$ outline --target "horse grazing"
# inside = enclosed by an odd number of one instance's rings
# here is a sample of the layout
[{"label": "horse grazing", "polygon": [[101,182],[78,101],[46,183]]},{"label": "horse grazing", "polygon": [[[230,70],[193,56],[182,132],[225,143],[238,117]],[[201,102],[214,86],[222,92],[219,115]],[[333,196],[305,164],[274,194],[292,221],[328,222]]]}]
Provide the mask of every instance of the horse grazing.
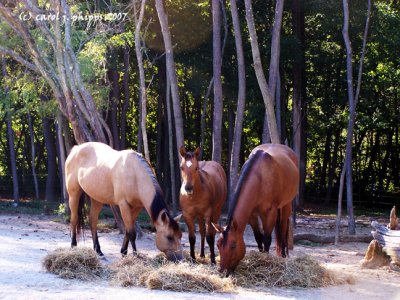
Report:
[{"label": "horse grazing", "polygon": [[125,228],[125,235],[121,249],[122,254],[126,256],[130,240],[134,252],[136,252],[136,239],[135,220],[143,207],[147,210],[156,228],[156,245],[159,250],[165,253],[169,260],[179,260],[183,259],[181,241],[182,234],[179,228],[177,221],[172,218],[165,203],[161,189],[149,164],[142,155],[132,150],[116,151],[104,143],[89,142],[73,147],[66,161],[65,167],[66,185],[69,196],[69,202],[71,213],[72,248],[77,245],[76,237],[83,224],[82,213],[85,193],[89,196],[91,200],[89,219],[94,249],[100,256],[104,255],[101,251],[97,233],[98,216],[103,204],[118,205],[120,209]]},{"label": "horse grazing", "polygon": [[211,263],[215,264],[214,242],[216,233],[214,228],[211,224],[212,222],[217,223],[219,219],[223,205],[227,196],[226,176],[224,171],[220,164],[214,161],[198,161],[200,150],[198,147],[194,152],[187,152],[184,147],[180,147],[181,161],[181,171],[183,182],[180,191],[180,204],[184,219],[188,227],[191,259],[195,259],[195,253],[194,248],[196,239],[195,232],[195,218],[198,221],[201,238],[201,251],[200,256],[204,258],[204,242],[206,237],[210,250]]},{"label": "horse grazing", "polygon": [[[245,254],[245,247],[243,235],[247,222],[251,225],[259,250],[269,252],[271,241],[271,234],[275,225],[277,255],[284,257],[288,254],[288,239],[289,223],[292,201],[298,191],[299,176],[297,155],[289,147],[279,144],[264,144],[254,148],[248,159],[242,167],[237,186],[232,197],[229,207],[227,226],[223,228],[216,224],[212,224],[220,234],[217,244],[220,254],[220,273],[227,269],[227,275],[233,272],[238,264]],[[258,218],[262,221],[263,232],[259,229]]]}]

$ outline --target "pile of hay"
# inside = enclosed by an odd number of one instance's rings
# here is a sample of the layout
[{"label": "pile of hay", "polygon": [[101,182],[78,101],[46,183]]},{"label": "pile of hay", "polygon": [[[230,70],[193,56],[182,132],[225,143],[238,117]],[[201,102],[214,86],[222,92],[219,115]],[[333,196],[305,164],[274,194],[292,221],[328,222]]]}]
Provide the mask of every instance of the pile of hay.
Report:
[{"label": "pile of hay", "polygon": [[289,258],[283,258],[259,252],[252,251],[241,261],[234,274],[237,281],[237,285],[244,287],[253,287],[257,286],[270,287],[290,287],[313,288],[322,287],[339,284],[348,283],[352,280],[349,279],[339,278],[332,272],[323,267],[315,260],[308,256]]},{"label": "pile of hay", "polygon": [[222,278],[215,268],[205,265],[190,262],[190,258],[182,262],[176,263],[168,262],[162,254],[152,258],[142,255],[137,256],[129,256],[124,258],[110,267],[112,281],[116,284],[122,286],[137,286],[146,287],[150,289],[169,290],[184,292],[233,292],[235,287],[232,278]]},{"label": "pile of hay", "polygon": [[330,271],[323,267],[316,261],[308,256],[285,259],[264,253],[252,251],[241,261],[233,276],[224,279],[218,272],[216,266],[210,265],[209,259],[200,259],[196,262],[192,262],[189,255],[185,252],[185,261],[177,263],[168,262],[163,254],[152,257],[142,254],[135,256],[130,255],[108,266],[102,266],[95,252],[89,248],[78,247],[70,249],[60,248],[49,254],[43,259],[43,265],[47,271],[54,273],[64,278],[73,278],[86,280],[100,278],[110,280],[115,285],[127,287],[145,287],[153,289],[193,292],[234,292],[237,285],[246,288],[263,287],[292,287],[313,288],[345,283],[351,283],[348,279],[338,278]]},{"label": "pile of hay", "polygon": [[92,280],[94,279],[106,277],[107,272],[106,271],[101,264],[96,253],[91,248],[78,247],[73,248],[59,248],[45,256],[42,262],[43,267],[49,272],[56,274],[63,278],[70,279]]}]

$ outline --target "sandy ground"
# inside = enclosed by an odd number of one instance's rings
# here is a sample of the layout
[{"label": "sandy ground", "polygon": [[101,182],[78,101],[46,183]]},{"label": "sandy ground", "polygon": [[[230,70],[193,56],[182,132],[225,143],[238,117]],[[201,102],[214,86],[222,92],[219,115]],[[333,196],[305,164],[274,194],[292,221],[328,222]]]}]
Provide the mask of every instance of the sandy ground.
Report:
[{"label": "sandy ground", "polygon": [[[290,255],[308,254],[315,258],[328,268],[336,271],[343,275],[351,275],[354,279],[355,283],[325,288],[313,289],[288,289],[278,288],[258,290],[249,290],[239,289],[237,293],[231,294],[207,294],[181,293],[150,290],[143,288],[125,288],[113,286],[105,281],[83,282],[76,280],[65,280],[46,272],[42,269],[41,262],[45,255],[59,247],[69,247],[70,243],[69,226],[56,221],[56,216],[0,215],[0,299],[126,299],[130,297],[137,299],[271,299],[381,299],[389,300],[400,299],[400,274],[392,271],[385,267],[377,270],[360,269],[360,261],[363,257],[368,247],[368,243],[348,243],[337,246],[331,245],[296,245]],[[119,251],[122,240],[122,236],[115,231],[99,232],[100,243],[106,258],[103,263],[109,263],[120,258]],[[310,218],[300,219],[296,232],[308,232],[313,231],[321,234],[332,233],[333,220],[316,219]],[[138,251],[144,253],[157,254],[152,233],[144,233],[137,243]],[[359,221],[357,225],[358,233],[370,231],[369,219]],[[93,247],[88,231],[85,239],[78,242],[80,246]],[[246,238],[249,244],[255,244],[251,234],[247,231]],[[185,232],[182,242],[188,245],[187,234]],[[248,251],[255,249],[249,246]]]}]

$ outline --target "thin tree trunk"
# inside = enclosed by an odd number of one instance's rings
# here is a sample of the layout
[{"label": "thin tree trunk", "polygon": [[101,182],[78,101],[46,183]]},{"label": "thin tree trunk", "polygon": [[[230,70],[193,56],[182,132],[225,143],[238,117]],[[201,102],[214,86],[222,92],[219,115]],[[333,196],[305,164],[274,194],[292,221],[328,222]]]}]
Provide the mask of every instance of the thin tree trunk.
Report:
[{"label": "thin tree trunk", "polygon": [[183,122],[179,98],[178,84],[177,82],[176,69],[173,54],[173,50],[170,32],[168,23],[168,19],[166,14],[162,0],[155,0],[156,8],[162,32],[164,43],[166,55],[166,60],[167,72],[169,80],[171,87],[171,91],[173,108],[173,112],[175,125],[176,143],[176,147],[177,153],[179,153],[179,149],[184,143]]},{"label": "thin tree trunk", "polygon": [[252,0],[245,0],[246,14],[246,19],[249,31],[251,43],[252,52],[254,67],[258,83],[261,91],[265,106],[269,131],[271,138],[272,143],[280,143],[276,120],[273,100],[271,97],[271,92],[265,77],[263,70],[258,43],[257,33],[256,32],[251,1]]},{"label": "thin tree trunk", "polygon": [[61,113],[57,113],[57,138],[59,146],[59,162],[60,168],[61,186],[61,190],[64,202],[67,206],[69,205],[68,196],[68,194],[66,190],[65,177],[65,166],[66,154],[64,140],[62,130],[62,124],[63,120],[62,119],[63,117]]},{"label": "thin tree trunk", "polygon": [[122,150],[126,149],[126,139],[127,117],[127,113],[129,109],[130,100],[129,83],[129,48],[127,44],[124,49],[124,73],[123,80],[124,100],[121,112],[121,147],[120,147]]},{"label": "thin tree trunk", "polygon": [[[112,132],[114,149],[119,150],[120,150],[119,128],[118,121],[118,107],[121,100],[120,97],[119,76],[119,72],[118,71],[114,69],[110,69],[109,71],[109,75],[112,87],[112,89],[110,92],[110,101],[111,103],[110,108],[111,108],[109,112],[110,114],[111,130]],[[117,50],[113,50],[114,52]]]},{"label": "thin tree trunk", "polygon": [[55,188],[56,178],[57,175],[55,142],[53,134],[51,130],[50,121],[47,117],[43,117],[42,120],[44,138],[47,152],[47,174],[46,185],[45,200],[49,202],[56,202]]},{"label": "thin tree trunk", "polygon": [[29,132],[31,147],[31,163],[33,179],[34,183],[35,193],[35,198],[38,199],[39,199],[39,190],[37,176],[36,172],[35,159],[35,150],[34,135],[32,123],[32,120],[30,112],[27,113],[28,121]]},{"label": "thin tree trunk", "polygon": [[221,162],[222,146],[222,139],[221,135],[222,125],[222,118],[223,110],[222,93],[221,70],[222,65],[221,50],[221,9],[219,0],[212,0],[213,33],[213,67],[214,89],[214,100],[213,123],[213,139],[212,160],[219,162]]},{"label": "thin tree trunk", "polygon": [[[366,42],[368,32],[371,8],[371,0],[368,0],[368,7],[363,39],[363,45],[360,60],[360,64],[356,92],[354,96],[353,82],[352,49],[349,37],[349,9],[347,0],[343,0],[343,4],[344,20],[342,32],[346,47],[347,84],[348,90],[349,107],[350,115],[348,123],[346,146],[346,151],[343,171],[346,171],[346,190],[347,202],[348,226],[349,234],[355,234],[355,221],[353,207],[353,193],[352,170],[352,144],[356,113],[356,107],[359,95],[361,82],[362,68],[365,54]],[[343,182],[341,181],[339,197],[343,189]],[[336,234],[339,234],[339,229],[336,227]],[[339,210],[338,212],[338,219],[340,220]],[[336,225],[338,227],[340,223],[338,221]]]},{"label": "thin tree trunk", "polygon": [[[18,180],[16,162],[16,156],[14,143],[14,132],[12,126],[12,119],[11,112],[6,112],[6,120],[7,136],[10,154],[10,164],[11,172],[13,183],[13,195],[14,205],[17,206],[19,205],[20,197]],[[6,65],[6,61],[3,56],[1,59],[2,70],[2,74],[3,78],[7,76]],[[8,95],[9,87],[4,87],[6,98]]]},{"label": "thin tree trunk", "polygon": [[[275,101],[276,90],[277,88],[276,84],[278,80],[279,72],[280,45],[280,38],[282,22],[283,8],[284,4],[284,0],[276,0],[275,14],[273,28],[271,46],[271,53],[269,71],[269,78],[268,83],[269,89],[271,96],[272,101]],[[264,126],[265,131],[269,126]],[[276,126],[280,127],[278,121]],[[279,135],[280,139],[280,132],[277,128]],[[265,118],[265,121],[268,121],[268,118]],[[263,136],[266,136],[266,133],[263,133]]]},{"label": "thin tree trunk", "polygon": [[141,112],[140,125],[142,134],[144,151],[145,158],[150,162],[150,157],[149,153],[147,133],[146,127],[147,109],[147,95],[145,81],[145,77],[143,59],[143,55],[141,47],[141,41],[140,32],[143,19],[146,0],[141,0],[140,10],[138,18],[137,14],[136,3],[134,3],[135,27],[135,50],[138,64],[139,72],[140,101],[141,103]]},{"label": "thin tree trunk", "polygon": [[237,108],[235,122],[234,135],[233,139],[231,159],[230,174],[230,189],[231,191],[235,190],[237,182],[239,170],[239,162],[240,158],[241,142],[243,123],[243,119],[245,106],[246,88],[246,83],[245,64],[243,46],[239,15],[236,3],[236,0],[230,0],[231,8],[231,12],[234,31],[235,40],[236,52],[238,62],[238,91]]},{"label": "thin tree trunk", "polygon": [[170,79],[168,73],[166,75],[166,84],[167,82],[166,89],[166,104],[167,108],[168,126],[168,133],[169,157],[171,177],[171,190],[172,204],[173,214],[176,215],[177,209],[177,196],[175,186],[176,188],[175,175],[175,166],[173,146],[173,126],[171,108],[171,98],[170,96],[171,92],[171,88]]},{"label": "thin tree trunk", "polygon": [[302,207],[304,203],[305,184],[306,174],[306,138],[305,134],[306,118],[306,94],[305,89],[306,85],[305,78],[305,56],[304,52],[305,42],[305,38],[303,1],[298,0],[294,0],[292,4],[292,21],[293,31],[297,40],[298,46],[295,53],[295,61],[293,69],[293,107],[292,111],[293,117],[293,149],[296,153],[299,159],[300,182],[299,183],[299,192],[293,204],[293,217],[295,220],[296,211],[297,207]]}]

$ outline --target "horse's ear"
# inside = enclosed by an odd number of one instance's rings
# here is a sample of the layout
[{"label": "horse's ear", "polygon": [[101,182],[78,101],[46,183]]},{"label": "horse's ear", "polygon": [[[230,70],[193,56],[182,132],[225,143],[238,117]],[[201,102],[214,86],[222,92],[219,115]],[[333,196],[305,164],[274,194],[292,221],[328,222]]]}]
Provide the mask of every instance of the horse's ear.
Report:
[{"label": "horse's ear", "polygon": [[180,155],[183,157],[185,157],[186,153],[185,147],[183,146],[181,146],[179,152],[180,150]]},{"label": "horse's ear", "polygon": [[238,228],[238,225],[236,221],[234,219],[232,222],[232,228],[235,232]]},{"label": "horse's ear", "polygon": [[180,214],[173,219],[175,220],[178,224],[182,216],[182,214]]},{"label": "horse's ear", "polygon": [[166,211],[163,211],[161,215],[161,219],[162,223],[167,224],[169,223],[169,217]]},{"label": "horse's ear", "polygon": [[200,156],[201,151],[200,147],[197,147],[194,152],[194,155],[196,159],[197,161]]},{"label": "horse's ear", "polygon": [[224,230],[224,228],[218,224],[217,224],[213,222],[211,222],[211,223],[214,228],[218,233],[222,233]]}]

